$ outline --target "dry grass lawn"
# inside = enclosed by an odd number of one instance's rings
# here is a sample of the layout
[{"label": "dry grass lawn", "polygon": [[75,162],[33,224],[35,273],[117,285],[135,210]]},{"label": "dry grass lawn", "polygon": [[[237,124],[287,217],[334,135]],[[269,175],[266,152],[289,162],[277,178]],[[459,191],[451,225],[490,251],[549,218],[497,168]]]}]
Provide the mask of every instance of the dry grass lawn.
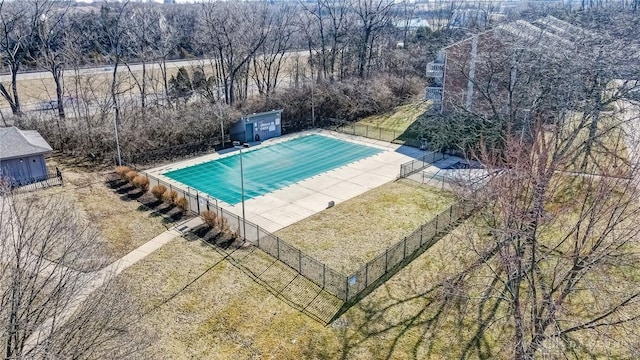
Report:
[{"label": "dry grass lawn", "polygon": [[[121,274],[122,281],[127,281],[144,310],[140,323],[156,336],[144,355],[156,359],[198,359],[205,358],[228,359],[428,359],[459,358],[462,353],[462,344],[469,339],[476,326],[475,319],[478,309],[470,302],[461,319],[455,314],[443,314],[442,320],[432,324],[428,320],[438,311],[434,307],[424,310],[432,299],[426,292],[436,283],[446,278],[474,259],[475,253],[470,241],[461,241],[467,234],[465,229],[460,228],[444,238],[330,325],[326,326],[299,312],[255,281],[243,270],[224,258],[223,252],[201,242],[176,239]],[[488,330],[485,347],[491,358],[510,359],[509,334],[496,327]],[[232,255],[238,259],[247,256],[247,250],[239,250]],[[437,326],[441,331],[432,333],[428,324]],[[459,324],[466,324],[462,331],[454,330]]]},{"label": "dry grass lawn", "polygon": [[387,248],[396,243],[454,203],[454,197],[451,193],[405,179],[391,182],[314,215],[274,233],[283,240],[290,243],[321,262],[344,274],[351,274]]},{"label": "dry grass lawn", "polygon": [[[177,238],[142,261],[128,269],[121,275],[133,283],[135,294],[147,312],[141,322],[158,335],[157,342],[148,349],[150,358],[163,359],[201,359],[208,358],[231,359],[295,359],[310,358],[305,347],[331,333],[320,323],[299,312],[276,297],[229,261],[223,259],[223,255],[201,241],[188,241]],[[334,354],[337,348],[325,349]]]},{"label": "dry grass lawn", "polygon": [[[205,358],[228,359],[396,359],[449,358],[459,353],[458,336],[425,337],[423,322],[432,312],[421,313],[429,298],[420,294],[431,287],[433,283],[453,272],[468,258],[472,251],[462,246],[451,246],[452,243],[463,244],[455,240],[456,234],[443,239],[333,323],[327,326],[298,311],[256,282],[243,270],[223,258],[224,253],[201,242],[178,238],[123,272],[119,277],[127,282],[144,310],[140,322],[149,331],[155,334],[153,342],[143,355],[156,359],[201,359]],[[242,258],[247,250],[239,250],[234,256]]]},{"label": "dry grass lawn", "polygon": [[115,261],[167,229],[161,217],[154,216],[151,211],[141,208],[137,201],[130,200],[118,194],[106,185],[104,173],[87,172],[73,168],[67,168],[57,163],[55,158],[47,160],[49,166],[59,166],[63,174],[64,186],[57,186],[31,193],[31,195],[40,197],[55,194],[60,194],[75,204],[79,214],[98,229],[105,254],[110,261]]},{"label": "dry grass lawn", "polygon": [[[428,292],[433,285],[454,274],[477,256],[473,249],[480,237],[469,239],[469,233],[473,233],[473,223],[469,221],[444,238],[330,325],[326,326],[294,308],[280,296],[294,282],[312,289],[313,285],[303,278],[287,278],[292,270],[263,256],[254,256],[251,248],[240,249],[227,253],[202,242],[177,238],[126,270],[119,276],[143,310],[138,316],[141,326],[152,333],[151,344],[140,356],[156,359],[372,359],[428,359],[459,358],[463,353],[462,345],[470,338],[477,324],[478,307],[475,301],[461,304],[462,317],[455,313],[446,313],[435,323],[429,322],[439,309],[427,306],[433,298]],[[430,189],[408,182],[391,183],[377,197],[405,203],[404,207],[411,207],[411,198],[422,198],[416,202],[428,203]],[[487,357],[503,359],[511,358],[510,335],[501,325],[488,329],[484,345]],[[386,231],[381,219],[354,225]],[[254,280],[255,274],[270,278],[270,290]],[[405,218],[408,213],[390,209],[388,217]],[[333,215],[324,225],[331,226],[340,217]],[[309,306],[326,300],[308,297]],[[426,205],[420,210],[426,215],[435,208]],[[413,197],[403,197],[400,190],[391,187],[404,188],[404,193],[412,193]],[[608,349],[605,339],[597,347]],[[487,268],[477,274],[478,278],[486,275]],[[608,348],[612,355],[621,349]],[[428,325],[433,325],[439,330],[434,333]],[[354,200],[363,203],[364,196]],[[345,251],[335,253],[344,257]],[[335,301],[327,306],[335,306]]]}]

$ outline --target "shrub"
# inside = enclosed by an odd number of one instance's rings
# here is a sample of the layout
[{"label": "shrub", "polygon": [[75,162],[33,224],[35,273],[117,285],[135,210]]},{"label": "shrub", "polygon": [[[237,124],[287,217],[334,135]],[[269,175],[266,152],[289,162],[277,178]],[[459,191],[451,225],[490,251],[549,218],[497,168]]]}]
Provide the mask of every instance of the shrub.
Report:
[{"label": "shrub", "polygon": [[176,191],[166,190],[162,196],[162,197],[164,201],[170,204],[174,204],[177,197],[177,195]]},{"label": "shrub", "polygon": [[149,185],[149,181],[147,177],[145,176],[139,175],[134,178],[132,182],[134,186],[140,189],[144,192],[148,191]]},{"label": "shrub", "polygon": [[115,170],[115,171],[118,175],[124,179],[126,179],[126,174],[132,170],[133,169],[128,166],[117,166]]},{"label": "shrub", "polygon": [[217,225],[217,219],[218,217],[216,213],[212,211],[203,211],[201,215],[202,218],[205,223],[206,224],[211,228],[215,228]]},{"label": "shrub", "polygon": [[181,197],[176,199],[174,204],[184,212],[185,212],[188,210],[189,206],[188,200],[184,197]]},{"label": "shrub", "polygon": [[151,192],[158,200],[162,200],[163,196],[163,195],[167,190],[167,188],[165,186],[161,185],[157,185],[152,188]]},{"label": "shrub", "polygon": [[133,170],[126,173],[125,177],[129,182],[133,182],[133,181],[138,175],[139,174],[135,171]]},{"label": "shrub", "polygon": [[225,217],[221,216],[217,218],[216,223],[217,227],[219,228],[221,232],[226,232],[230,230],[227,219]]}]

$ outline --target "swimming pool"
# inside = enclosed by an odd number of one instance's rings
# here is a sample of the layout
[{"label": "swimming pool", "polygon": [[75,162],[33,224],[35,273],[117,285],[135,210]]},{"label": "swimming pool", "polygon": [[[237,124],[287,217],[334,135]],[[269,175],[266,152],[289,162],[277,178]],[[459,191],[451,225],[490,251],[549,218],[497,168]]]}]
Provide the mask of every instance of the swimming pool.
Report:
[{"label": "swimming pool", "polygon": [[[244,195],[245,200],[260,196],[314,176],[380,153],[383,150],[367,146],[316,134],[312,134],[254,149],[242,149],[242,165],[244,176]],[[240,152],[233,155],[196,165],[163,173],[163,175],[232,205],[241,202]]]}]

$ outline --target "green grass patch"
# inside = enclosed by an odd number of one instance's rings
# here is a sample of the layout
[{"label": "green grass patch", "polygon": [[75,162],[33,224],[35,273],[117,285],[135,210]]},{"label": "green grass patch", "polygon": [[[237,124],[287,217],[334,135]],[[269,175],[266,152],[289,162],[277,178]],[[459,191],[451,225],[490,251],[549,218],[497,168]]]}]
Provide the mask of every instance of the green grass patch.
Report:
[{"label": "green grass patch", "polygon": [[370,116],[358,121],[359,124],[373,126],[395,131],[399,133],[405,132],[416,120],[416,119],[430,108],[431,103],[427,101],[419,101],[396,107],[393,111],[382,114]]},{"label": "green grass patch", "polygon": [[419,133],[413,129],[418,126],[417,119],[431,107],[432,103],[428,101],[421,101],[423,100],[396,107],[392,111],[382,114],[369,116],[358,121],[352,124],[342,126],[337,130],[350,134],[391,142],[410,142],[416,146]]}]

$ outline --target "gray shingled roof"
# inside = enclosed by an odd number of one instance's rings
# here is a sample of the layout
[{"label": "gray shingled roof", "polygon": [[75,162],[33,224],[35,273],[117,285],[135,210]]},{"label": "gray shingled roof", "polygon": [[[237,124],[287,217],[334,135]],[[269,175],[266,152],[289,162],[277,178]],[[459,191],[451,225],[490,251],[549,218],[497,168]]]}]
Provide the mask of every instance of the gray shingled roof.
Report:
[{"label": "gray shingled roof", "polygon": [[0,159],[6,159],[15,158],[51,152],[52,150],[51,146],[45,141],[37,131],[22,131],[15,127],[7,127],[3,128],[0,128]]},{"label": "gray shingled roof", "polygon": [[[508,34],[523,40],[539,43],[543,46],[553,51],[559,47],[576,47],[575,41],[583,37],[596,38],[595,33],[588,31],[564,21],[548,15],[547,17],[539,19],[532,23],[522,20],[518,20],[497,26],[482,33],[497,32],[503,34]],[[465,39],[442,48],[447,49],[469,40],[469,38]]]}]

